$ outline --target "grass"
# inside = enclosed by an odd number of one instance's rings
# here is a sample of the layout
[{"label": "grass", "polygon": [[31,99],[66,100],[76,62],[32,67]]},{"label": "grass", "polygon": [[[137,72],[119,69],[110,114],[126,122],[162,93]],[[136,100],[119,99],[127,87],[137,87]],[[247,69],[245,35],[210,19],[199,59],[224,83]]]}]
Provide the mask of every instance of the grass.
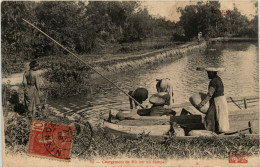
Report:
[{"label": "grass", "polygon": [[[124,157],[130,158],[153,159],[195,159],[200,158],[211,159],[213,158],[224,159],[228,157],[229,152],[246,152],[248,157],[259,156],[259,138],[251,138],[247,136],[239,136],[232,138],[218,138],[214,137],[210,138],[201,137],[195,138],[179,139],[174,137],[162,140],[158,140],[150,137],[150,136],[141,134],[136,139],[112,135],[108,133],[101,127],[96,127],[94,130],[90,146],[85,146],[90,141],[85,137],[79,137],[79,135],[74,135],[74,142],[72,152],[72,157],[76,158],[89,160],[103,158],[110,159]],[[13,112],[11,112],[4,118],[5,128],[5,143],[7,153],[27,153],[26,149],[28,144],[30,131],[27,126],[27,121],[24,115]],[[49,111],[47,111],[49,116],[45,121],[51,121],[58,122],[62,124],[68,124],[72,122],[65,118],[56,116]],[[89,134],[89,129],[84,133]]]},{"label": "grass", "polygon": [[[161,38],[148,39],[138,42],[118,44],[119,43],[108,43],[104,45],[100,48],[95,50],[91,53],[78,56],[84,57],[86,61],[94,66],[93,62],[107,61],[113,59],[119,59],[123,57],[128,57],[134,54],[141,54],[157,50],[162,49],[172,48],[176,46],[176,42],[170,42],[169,37],[159,37]],[[28,57],[22,52],[12,55],[13,56],[7,55],[2,55],[2,73],[7,76],[13,73],[18,73],[24,71],[26,68],[24,64],[30,62],[33,57]],[[59,53],[53,53],[53,55],[44,56],[36,58],[40,63],[42,69],[48,67],[51,62],[62,61],[71,56],[64,54],[67,52],[61,52]]]},{"label": "grass", "polygon": [[91,147],[87,150],[86,155],[82,156],[82,158],[91,159],[91,158],[95,159],[97,157],[117,158],[122,157],[148,159],[171,159],[202,158],[221,158],[219,159],[227,158],[229,152],[246,152],[248,156],[257,156],[259,151],[259,140],[247,137],[239,137],[231,139],[221,138],[203,138],[205,137],[183,139],[173,138],[160,142],[148,136],[141,136],[137,139],[130,139],[122,137],[117,136],[113,137],[108,137],[101,129],[95,133]]}]

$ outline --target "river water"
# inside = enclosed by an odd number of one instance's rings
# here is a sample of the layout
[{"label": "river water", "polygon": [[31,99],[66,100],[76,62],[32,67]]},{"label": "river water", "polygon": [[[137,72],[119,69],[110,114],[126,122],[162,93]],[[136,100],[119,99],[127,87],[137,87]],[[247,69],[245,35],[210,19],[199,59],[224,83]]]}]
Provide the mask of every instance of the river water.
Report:
[{"label": "river water", "polygon": [[[169,78],[173,84],[175,104],[186,102],[192,94],[199,92],[207,92],[209,80],[206,72],[196,71],[196,67],[200,67],[215,66],[224,67],[225,71],[219,72],[219,76],[222,78],[225,88],[225,96],[228,97],[258,95],[259,93],[259,76],[258,65],[259,67],[258,47],[257,43],[241,42],[236,42],[234,43],[220,43],[210,44],[205,51],[187,55],[180,59],[173,62],[169,62],[162,64],[152,66],[146,69],[136,69],[136,70],[123,73],[111,75],[109,77],[114,83],[127,92],[138,87],[143,87],[147,88],[149,92],[149,96],[156,93],[156,79],[163,78]],[[100,118],[99,115],[106,112],[110,109],[125,109],[129,108],[129,104],[128,97],[121,92],[116,88],[105,80],[100,78],[93,81],[93,84],[98,85],[99,89],[91,92],[93,93],[86,97],[78,96],[65,99],[61,99],[48,102],[50,106],[62,112],[73,111],[80,113],[87,118],[93,123],[97,123]],[[143,105],[149,105],[148,99]]]}]

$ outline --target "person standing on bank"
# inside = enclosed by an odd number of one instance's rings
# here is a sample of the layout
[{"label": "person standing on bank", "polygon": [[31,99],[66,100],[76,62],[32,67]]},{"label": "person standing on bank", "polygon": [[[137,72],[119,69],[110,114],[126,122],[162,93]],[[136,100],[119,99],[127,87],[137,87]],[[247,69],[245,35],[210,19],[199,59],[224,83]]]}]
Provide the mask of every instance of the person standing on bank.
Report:
[{"label": "person standing on bank", "polygon": [[202,32],[199,32],[198,35],[198,42],[201,42],[202,38]]},{"label": "person standing on bank", "polygon": [[27,111],[27,115],[29,119],[29,121],[34,118],[36,110],[36,106],[40,104],[39,93],[39,83],[38,76],[36,72],[37,68],[39,65],[37,61],[33,61],[29,64],[30,68],[27,72],[26,70],[23,77],[24,95],[24,100]]},{"label": "person standing on bank", "polygon": [[209,101],[210,104],[206,114],[205,120],[205,124],[206,130],[212,131],[218,133],[222,133],[228,131],[229,131],[229,127],[228,108],[226,99],[224,95],[224,85],[221,79],[217,74],[218,70],[219,71],[225,70],[221,68],[205,68],[206,72],[207,70],[208,78],[211,79],[211,80],[208,87],[208,92],[206,98],[202,100],[198,107],[199,110]]}]

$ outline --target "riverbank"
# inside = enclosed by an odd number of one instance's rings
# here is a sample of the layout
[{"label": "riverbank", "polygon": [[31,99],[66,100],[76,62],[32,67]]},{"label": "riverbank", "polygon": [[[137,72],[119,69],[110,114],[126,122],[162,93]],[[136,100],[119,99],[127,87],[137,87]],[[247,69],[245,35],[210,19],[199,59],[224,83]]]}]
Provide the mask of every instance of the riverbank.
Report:
[{"label": "riverbank", "polygon": [[[102,73],[114,73],[136,69],[145,68],[152,65],[165,62],[168,61],[174,61],[181,58],[186,55],[192,52],[201,52],[206,49],[207,43],[204,41],[200,43],[194,42],[193,42],[181,45],[174,48],[164,49],[138,55],[134,55],[126,56],[121,58],[108,60],[106,61],[101,61],[93,62],[94,66],[97,67],[97,71],[102,71]],[[95,76],[95,74],[92,75]]]},{"label": "riverbank", "polygon": [[211,38],[207,41],[210,42],[254,42],[258,41],[258,38],[254,38],[240,37],[218,37],[216,38]]},{"label": "riverbank", "polygon": [[[93,67],[98,71],[104,75],[108,75],[112,73],[116,73],[136,69],[145,68],[148,66],[155,64],[162,63],[166,61],[174,61],[186,55],[191,52],[198,52],[202,51],[206,48],[207,44],[205,41],[200,43],[195,42],[191,42],[177,46],[168,48],[160,49],[155,50],[144,53],[133,53],[135,54],[129,53],[123,54],[95,56],[97,57],[93,59],[93,56],[80,55],[79,57]],[[17,85],[22,83],[23,73],[14,73],[14,74],[2,76],[2,84],[5,83],[5,84],[9,82],[10,85]],[[67,61],[60,57],[55,58],[54,56],[49,58],[43,58],[40,60],[43,68],[47,67],[51,62]],[[91,70],[84,71],[89,72],[92,78],[99,77],[95,72]],[[39,70],[39,74],[43,74],[46,70]],[[28,63],[24,66],[29,69]]]},{"label": "riverbank", "polygon": [[[127,53],[123,53],[111,54],[113,53],[98,55],[80,55],[78,56],[88,63],[98,71],[105,75],[131,70],[138,68],[145,68],[148,66],[158,63],[162,63],[169,60],[174,61],[178,59],[191,52],[195,52],[204,50],[208,43],[223,42],[257,42],[258,38],[234,37],[219,37],[215,38],[211,38],[205,42],[205,41],[200,43],[196,42],[189,42],[177,45],[171,47],[167,47],[162,49],[155,49],[151,50],[144,49],[143,52],[140,48],[131,50],[141,50],[137,52],[134,51],[130,53],[126,52]],[[2,83],[6,83],[9,79],[11,85],[15,85],[21,82],[23,73],[15,73],[8,75],[4,75],[2,72]],[[50,57],[45,57],[38,60],[44,65],[41,67],[45,68],[50,62],[55,61],[64,61],[64,57],[58,57],[52,56]],[[90,70],[91,76],[96,77],[97,74],[94,71]],[[28,68],[28,62],[27,61],[23,67]],[[134,49],[138,46],[133,45]],[[122,47],[126,49],[126,46]]]}]

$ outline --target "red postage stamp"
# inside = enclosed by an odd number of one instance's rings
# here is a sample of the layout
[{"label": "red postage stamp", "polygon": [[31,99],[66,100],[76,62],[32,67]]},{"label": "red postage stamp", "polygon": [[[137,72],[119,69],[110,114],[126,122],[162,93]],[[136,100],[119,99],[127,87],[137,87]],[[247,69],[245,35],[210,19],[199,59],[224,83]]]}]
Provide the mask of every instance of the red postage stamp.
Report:
[{"label": "red postage stamp", "polygon": [[65,160],[69,160],[71,151],[73,136],[74,131],[74,127],[72,126],[58,124],[48,123],[46,122],[33,120],[31,129],[30,140],[27,153],[31,155],[38,156],[42,156],[52,158],[56,158]]},{"label": "red postage stamp", "polygon": [[246,152],[229,152],[229,163],[248,163],[248,159],[247,154]]}]

